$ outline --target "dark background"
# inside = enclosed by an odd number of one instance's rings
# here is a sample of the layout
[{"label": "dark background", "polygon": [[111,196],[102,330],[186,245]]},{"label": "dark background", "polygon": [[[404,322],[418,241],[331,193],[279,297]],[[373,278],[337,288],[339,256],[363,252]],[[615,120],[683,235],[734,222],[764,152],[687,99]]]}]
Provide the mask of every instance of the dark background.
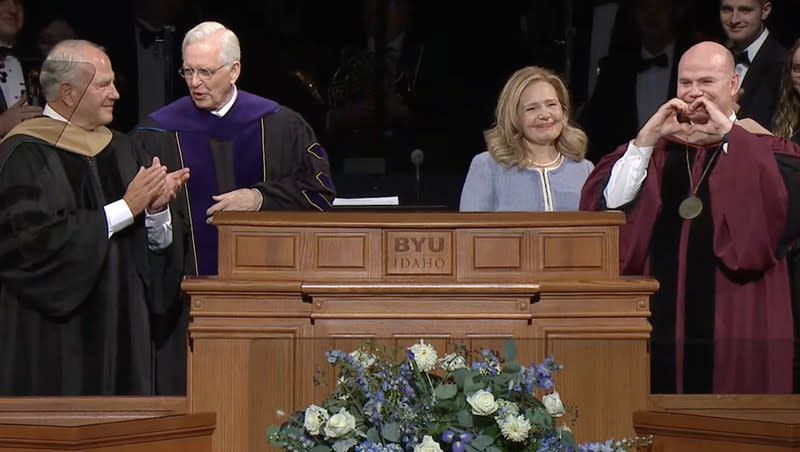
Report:
[{"label": "dark background", "polygon": [[[238,0],[218,1],[162,0],[144,6],[150,10],[174,9],[169,22],[175,24],[180,34],[203,20],[218,20],[236,32],[242,45],[242,74],[238,88],[272,99],[300,112],[311,123],[329,154],[340,196],[400,193],[402,204],[435,205],[457,210],[460,189],[472,157],[485,149],[481,132],[491,126],[494,106],[503,83],[514,70],[528,64],[547,66],[563,74],[573,94],[573,110],[581,108],[586,99],[587,56],[590,36],[587,15],[598,1],[585,0],[473,1],[413,0],[408,35],[425,47],[415,91],[406,97],[412,108],[412,121],[403,128],[383,130],[374,136],[361,135],[358,147],[353,142],[328,136],[325,126],[328,86],[340,63],[341,50],[364,36],[360,0]],[[25,0],[26,15],[21,40],[32,46],[41,26],[60,16],[73,26],[78,36],[107,47],[120,85],[134,75],[125,63],[133,57],[126,42],[132,39],[136,5],[135,1],[71,0]],[[675,0],[684,9],[681,32],[697,39],[721,39],[717,0]],[[800,34],[800,0],[774,0],[768,27],[787,48]],[[612,47],[638,44],[630,12],[630,1],[622,0],[612,39]],[[381,157],[387,161],[386,174],[361,174],[344,171],[345,157]],[[410,151],[417,148],[425,151],[420,180],[416,182]],[[136,99],[121,98],[116,107],[121,111]],[[131,122],[113,124],[120,130],[130,130]],[[185,86],[176,90],[177,97],[186,94]]]}]

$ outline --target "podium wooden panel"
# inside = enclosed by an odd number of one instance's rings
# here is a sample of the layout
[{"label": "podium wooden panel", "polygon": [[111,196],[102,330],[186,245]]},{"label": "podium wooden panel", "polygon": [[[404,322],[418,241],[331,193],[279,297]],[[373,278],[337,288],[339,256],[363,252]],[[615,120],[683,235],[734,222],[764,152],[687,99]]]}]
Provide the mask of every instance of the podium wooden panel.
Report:
[{"label": "podium wooden panel", "polygon": [[215,417],[213,413],[203,413],[166,416],[114,422],[93,423],[81,425],[13,424],[0,424],[0,452],[13,452],[36,451],[43,452],[72,451],[89,452],[211,452],[211,435],[214,429]]},{"label": "podium wooden panel", "polygon": [[634,428],[639,435],[653,435],[653,452],[672,451],[701,452],[779,452],[800,450],[800,396],[794,395],[779,396],[773,395],[654,395],[651,399],[651,409],[634,413]]},{"label": "podium wooden panel", "polygon": [[631,412],[645,408],[649,391],[649,298],[658,284],[649,278],[619,278],[618,226],[625,221],[620,212],[464,214],[456,213],[334,213],[222,212],[213,219],[219,228],[219,277],[186,279],[182,286],[191,296],[190,350],[188,388],[189,412],[216,412],[218,421],[213,440],[215,451],[241,450],[256,451],[269,450],[264,436],[269,425],[283,422],[287,413],[323,399],[331,390],[334,379],[322,353],[334,347],[349,351],[366,339],[402,348],[424,338],[444,354],[460,343],[473,350],[488,347],[499,349],[504,339],[516,339],[523,364],[552,356],[566,368],[555,383],[566,405],[576,405],[581,412],[573,429],[581,442],[632,435]]}]

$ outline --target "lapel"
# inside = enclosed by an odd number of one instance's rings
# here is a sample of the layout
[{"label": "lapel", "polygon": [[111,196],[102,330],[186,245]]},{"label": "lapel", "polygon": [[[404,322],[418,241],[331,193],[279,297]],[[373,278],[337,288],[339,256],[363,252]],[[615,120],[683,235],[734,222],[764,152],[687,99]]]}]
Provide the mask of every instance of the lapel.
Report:
[{"label": "lapel", "polygon": [[775,51],[775,42],[771,33],[766,39],[757,53],[748,69],[741,87],[746,93],[753,92],[753,87],[763,81],[764,74],[768,67],[768,63]]}]

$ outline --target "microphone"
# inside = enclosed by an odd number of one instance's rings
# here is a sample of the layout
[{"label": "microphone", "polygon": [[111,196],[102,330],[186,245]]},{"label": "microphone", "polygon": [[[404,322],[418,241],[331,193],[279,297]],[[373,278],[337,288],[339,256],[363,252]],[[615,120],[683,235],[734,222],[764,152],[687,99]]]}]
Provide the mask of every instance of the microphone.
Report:
[{"label": "microphone", "polygon": [[421,149],[417,148],[412,151],[410,155],[411,161],[414,165],[416,170],[416,181],[419,182],[420,178],[420,167],[424,159],[424,154]]},{"label": "microphone", "polygon": [[415,191],[416,202],[419,203],[421,200],[421,190],[420,171],[420,167],[424,159],[424,154],[422,150],[418,148],[412,150],[410,155],[411,161],[414,164],[416,172]]}]

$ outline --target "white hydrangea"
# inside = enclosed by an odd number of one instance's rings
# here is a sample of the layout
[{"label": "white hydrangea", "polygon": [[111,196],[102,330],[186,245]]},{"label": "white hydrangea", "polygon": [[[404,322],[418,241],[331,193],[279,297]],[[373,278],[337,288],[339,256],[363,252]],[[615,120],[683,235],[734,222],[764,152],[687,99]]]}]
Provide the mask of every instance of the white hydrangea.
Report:
[{"label": "white hydrangea", "polygon": [[501,432],[506,439],[516,442],[522,442],[526,440],[531,430],[531,425],[524,415],[507,415],[499,423]]},{"label": "white hydrangea", "polygon": [[369,353],[364,352],[360,348],[355,350],[349,354],[355,361],[365,368],[372,366],[376,361],[375,356]]},{"label": "white hydrangea", "polygon": [[413,345],[408,349],[413,353],[415,362],[420,370],[426,372],[434,369],[438,358],[436,350],[429,344],[425,344],[422,338],[419,343]]},{"label": "white hydrangea", "polygon": [[542,402],[549,413],[554,417],[560,417],[564,415],[565,411],[564,406],[557,391],[554,391],[551,393],[543,396]]},{"label": "white hydrangea", "polygon": [[304,428],[312,435],[320,435],[320,429],[325,425],[329,418],[329,413],[326,409],[313,404],[306,408],[304,415]]},{"label": "white hydrangea", "polygon": [[496,400],[498,407],[496,419],[499,422],[501,418],[510,415],[514,416],[519,415],[519,409],[518,405],[514,402],[503,399],[498,399]]}]

